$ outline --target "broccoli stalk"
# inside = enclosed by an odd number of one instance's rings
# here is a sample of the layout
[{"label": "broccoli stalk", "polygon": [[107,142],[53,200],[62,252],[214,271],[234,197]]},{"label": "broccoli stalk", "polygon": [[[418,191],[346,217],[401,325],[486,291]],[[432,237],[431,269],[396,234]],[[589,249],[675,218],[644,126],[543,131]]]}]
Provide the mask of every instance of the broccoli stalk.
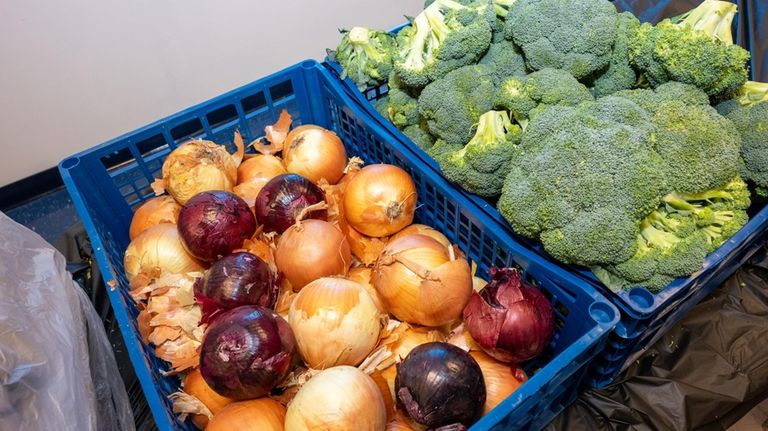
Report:
[{"label": "broccoli stalk", "polygon": [[737,90],[737,100],[742,106],[751,107],[757,104],[768,100],[768,83],[752,81],[748,81]]},{"label": "broccoli stalk", "polygon": [[503,19],[506,18],[510,8],[515,2],[517,0],[493,0],[492,2],[497,16]]},{"label": "broccoli stalk", "polygon": [[394,37],[388,33],[363,27],[354,27],[350,30],[342,30],[343,38],[335,51],[329,51],[329,58],[339,63],[343,69],[341,77],[343,79],[348,75],[362,91],[367,87],[381,84],[385,82],[393,68],[394,42]]},{"label": "broccoli stalk", "polygon": [[687,26],[694,30],[702,33],[708,36],[713,40],[718,40],[727,44],[733,44],[732,31],[732,22],[737,11],[737,4],[726,1],[710,0],[706,0],[697,7],[676,17],[672,17],[670,21],[681,27]]}]

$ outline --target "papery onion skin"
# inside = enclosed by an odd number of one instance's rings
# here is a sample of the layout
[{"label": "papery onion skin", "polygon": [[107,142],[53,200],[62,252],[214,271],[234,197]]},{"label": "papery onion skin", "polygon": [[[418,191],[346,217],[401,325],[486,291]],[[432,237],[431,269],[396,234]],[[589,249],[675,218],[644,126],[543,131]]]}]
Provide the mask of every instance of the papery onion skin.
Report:
[{"label": "papery onion skin", "polygon": [[218,310],[229,309],[244,305],[258,305],[273,309],[278,296],[279,284],[267,263],[258,257],[248,252],[236,252],[219,259],[207,270],[204,276],[195,282],[195,297],[203,306],[203,315],[209,315]]},{"label": "papery onion skin", "polygon": [[[235,400],[224,397],[215,392],[205,381],[200,373],[199,368],[196,368],[185,376],[183,389],[185,393],[193,396],[203,403],[210,411],[214,415],[215,415]],[[205,429],[209,421],[208,417],[202,414],[192,415],[192,422],[200,429]]]},{"label": "papery onion skin", "polygon": [[552,339],[554,332],[554,318],[550,302],[540,291],[522,280],[517,270],[513,268],[490,268],[492,281],[479,292],[474,292],[463,313],[467,329],[473,338],[484,351],[494,358],[503,362],[523,362],[533,358],[540,354]]},{"label": "papery onion skin", "polygon": [[350,269],[348,273],[348,278],[362,285],[370,295],[380,313],[385,314],[387,313],[384,303],[380,297],[378,292],[373,286],[371,282],[372,272],[372,268],[360,266]]},{"label": "papery onion skin", "polygon": [[462,312],[472,292],[471,274],[469,264],[460,252],[453,250],[455,259],[451,261],[451,251],[433,238],[419,234],[413,234],[389,242],[374,266],[372,283],[384,301],[389,312],[402,321],[427,326],[442,326],[460,318]]},{"label": "papery onion skin", "polygon": [[442,342],[431,342],[415,347],[397,368],[397,375],[395,383],[398,407],[403,409],[411,419],[430,428],[434,428],[454,424],[472,425],[481,416],[486,397],[486,390],[481,369],[475,360],[465,351],[453,345]]},{"label": "papery onion skin", "polygon": [[324,277],[310,283],[301,290],[290,307],[288,320],[294,331],[300,353],[309,366],[316,369],[323,369],[340,365],[359,365],[373,349],[378,341],[380,330],[380,314],[373,300],[362,285],[351,280],[339,277]]},{"label": "papery onion skin", "polygon": [[215,190],[231,191],[237,180],[237,168],[240,161],[227,152],[226,148],[211,141],[203,140],[193,140],[183,144],[171,152],[164,162],[162,168],[162,174],[165,181],[165,189],[179,204],[183,205],[194,196],[201,192]]},{"label": "papery onion skin", "polygon": [[275,261],[279,271],[291,284],[294,290],[298,291],[312,281],[325,276],[346,275],[351,264],[351,252],[346,238],[337,227],[325,221],[312,219],[303,221],[287,229],[279,239],[275,254]]},{"label": "papery onion skin", "polygon": [[179,214],[178,228],[182,243],[187,251],[193,256],[203,261],[212,262],[224,256],[241,247],[244,241],[252,237],[256,229],[256,220],[248,205],[239,197],[231,193],[223,191],[206,191],[194,196],[182,208]]},{"label": "papery onion skin", "polygon": [[132,218],[129,230],[129,237],[132,241],[142,232],[151,227],[161,223],[169,223],[174,224],[177,222],[178,216],[181,207],[170,195],[160,195],[152,198],[141,204],[136,210]]},{"label": "papery onion skin", "polygon": [[373,265],[383,249],[386,245],[389,239],[388,237],[369,237],[359,232],[350,226],[347,226],[347,237],[353,254],[363,265]]},{"label": "papery onion skin", "polygon": [[232,403],[215,415],[208,425],[205,431],[283,431],[286,412],[285,408],[278,402],[270,398],[260,398],[256,399]]},{"label": "papery onion skin", "polygon": [[296,352],[296,341],[290,325],[272,310],[257,306],[242,306],[225,312],[219,315],[206,331],[201,348],[200,357],[200,367],[202,375],[211,388],[221,395],[238,400],[254,398],[266,395],[290,373]]},{"label": "papery onion skin", "polygon": [[330,184],[336,184],[342,176],[347,163],[346,151],[341,140],[334,132],[315,125],[303,125],[290,131],[284,140],[283,157],[285,166],[288,172],[299,174],[316,183],[324,179]]},{"label": "papery onion skin", "polygon": [[[295,223],[304,208],[325,201],[325,195],[322,189],[308,179],[296,174],[284,174],[276,177],[269,181],[261,190],[256,199],[254,208],[258,222],[264,226],[264,232],[276,232],[281,234]],[[326,220],[328,212],[324,209],[316,209],[305,214],[304,219],[313,219]]]},{"label": "papery onion skin", "polygon": [[136,237],[127,247],[124,258],[124,267],[128,281],[132,280],[139,272],[156,268],[166,272],[179,274],[204,270],[203,264],[190,255],[183,246],[175,224],[161,223],[146,230]]},{"label": "papery onion skin", "polygon": [[367,236],[376,237],[389,236],[399,231],[412,223],[417,201],[417,194],[415,185],[409,174],[403,169],[393,165],[381,164],[367,165],[349,181],[346,187],[344,197],[344,212],[348,222],[354,229]]},{"label": "papery onion skin", "polygon": [[446,247],[450,247],[451,244],[447,237],[439,231],[429,226],[421,224],[411,224],[395,234],[389,240],[393,240],[413,234],[420,234],[428,236],[436,240]]},{"label": "papery onion skin", "polygon": [[470,355],[476,360],[482,371],[486,389],[486,400],[484,408],[484,414],[489,412],[508,397],[524,383],[527,381],[527,376],[523,369],[514,364],[503,363],[494,359],[481,351],[469,351]]},{"label": "papery onion skin", "polygon": [[323,430],[346,431],[384,431],[387,422],[385,405],[380,392],[372,378],[355,367],[347,366],[337,366],[322,371],[310,379],[298,392],[288,407],[285,424],[285,431],[308,431]]}]

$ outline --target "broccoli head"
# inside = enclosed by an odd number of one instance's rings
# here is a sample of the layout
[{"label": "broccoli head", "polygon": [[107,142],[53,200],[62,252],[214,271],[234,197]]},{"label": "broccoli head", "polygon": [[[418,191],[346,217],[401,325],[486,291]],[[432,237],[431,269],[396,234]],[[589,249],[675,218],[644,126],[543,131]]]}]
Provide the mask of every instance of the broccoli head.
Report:
[{"label": "broccoli head", "polygon": [[617,28],[616,39],[607,69],[599,74],[592,84],[592,89],[595,97],[602,97],[616,92],[616,91],[633,88],[637,80],[637,75],[630,63],[629,54],[629,34],[634,33],[635,29],[640,26],[639,20],[629,12],[624,12],[619,14]]},{"label": "broccoli head", "polygon": [[667,188],[662,161],[648,143],[653,129],[647,112],[627,99],[609,96],[592,102],[584,102],[576,107],[548,106],[530,120],[521,142],[519,154],[513,157],[497,208],[516,232],[522,235],[541,239],[546,251],[562,262],[583,265],[618,263],[631,257],[636,251],[639,220],[657,207]]},{"label": "broccoli head", "polygon": [[520,127],[512,124],[506,111],[490,111],[480,116],[476,133],[466,145],[439,149],[435,159],[438,163],[444,176],[468,191],[486,197],[494,197],[500,194],[504,179],[508,171],[509,162],[516,149],[522,134]]},{"label": "broccoli head", "polygon": [[566,70],[545,68],[525,76],[516,76],[503,81],[498,92],[496,105],[508,110],[519,120],[527,119],[531,110],[542,104],[547,105],[558,105],[575,106],[584,101],[593,100],[593,96],[585,85],[580,83]]},{"label": "broccoli head", "polygon": [[435,80],[444,76],[449,72],[463,66],[476,63],[489,47],[492,35],[492,26],[496,19],[494,9],[489,3],[477,2],[467,6],[452,0],[436,0],[414,18],[410,26],[403,29],[398,33],[397,41],[398,51],[394,61],[395,70],[407,86],[420,88]]},{"label": "broccoli head", "polygon": [[672,81],[662,84],[654,89],[642,89],[622,90],[613,94],[614,96],[626,98],[636,103],[652,114],[654,114],[661,105],[666,102],[679,101],[689,105],[702,105],[706,106],[710,104],[709,97],[703,91],[692,85]]},{"label": "broccoli head", "polygon": [[427,151],[434,145],[435,141],[434,137],[429,134],[426,124],[421,123],[419,124],[414,124],[407,127],[402,130],[405,135],[409,138],[420,148]]},{"label": "broccoli head", "polygon": [[642,72],[649,84],[654,87],[668,81],[677,81],[693,85],[705,91],[709,96],[716,97],[732,92],[747,80],[747,69],[746,64],[749,59],[749,52],[732,43],[731,24],[737,9],[736,4],[726,1],[706,0],[697,7],[678,17],[661,21],[655,26],[645,23],[638,27],[629,37],[629,49],[631,62],[638,71]]},{"label": "broccoli head", "polygon": [[525,61],[521,51],[512,41],[502,40],[491,44],[485,55],[480,59],[479,63],[487,66],[492,69],[495,83],[499,84],[506,79],[513,76],[525,76],[527,73],[525,65]]},{"label": "broccoli head", "polygon": [[452,145],[465,145],[474,135],[475,127],[481,114],[492,110],[495,91],[493,76],[493,71],[485,65],[472,65],[463,67],[449,73],[443,78],[433,82],[424,88],[418,100],[420,114],[427,123],[430,133]]},{"label": "broccoli head", "polygon": [[350,30],[341,30],[342,39],[336,50],[329,52],[329,58],[342,66],[342,80],[347,76],[362,90],[371,86],[379,85],[385,82],[393,68],[393,56],[395,52],[395,38],[388,32],[361,27],[354,27]]},{"label": "broccoli head", "polygon": [[388,96],[385,96],[373,102],[374,107],[377,112],[385,118],[388,118],[388,100],[389,102]]},{"label": "broccoli head", "polygon": [[506,19],[505,36],[515,41],[524,51],[529,69],[534,70],[553,68],[566,70],[578,79],[586,78],[609,65],[616,36],[618,14],[614,5],[609,0],[518,0],[510,7]]},{"label": "broccoli head", "polygon": [[748,81],[733,98],[717,104],[717,110],[734,124],[742,139],[741,156],[743,160],[742,175],[745,179],[751,180],[757,187],[757,192],[762,195],[768,195],[768,84]]}]

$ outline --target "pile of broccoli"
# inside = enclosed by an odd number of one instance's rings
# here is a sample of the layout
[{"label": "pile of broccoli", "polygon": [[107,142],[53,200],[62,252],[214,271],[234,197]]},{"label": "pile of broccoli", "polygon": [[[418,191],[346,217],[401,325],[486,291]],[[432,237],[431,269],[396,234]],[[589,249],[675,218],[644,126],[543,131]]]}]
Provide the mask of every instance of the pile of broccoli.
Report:
[{"label": "pile of broccoli", "polygon": [[707,0],[686,13],[654,24],[642,23],[629,12],[619,13],[609,0],[426,0],[424,8],[389,44],[379,44],[391,61],[376,60],[367,69],[368,84],[387,71],[388,96],[378,101],[375,108],[436,162],[446,179],[492,202],[518,235],[538,240],[548,254],[563,263],[589,267],[606,286],[616,290],[639,286],[658,291],[675,279],[698,271],[707,256],[747,223],[752,193],[768,194],[768,84],[747,81],[749,52],[734,44],[731,29],[737,6],[729,1]]}]

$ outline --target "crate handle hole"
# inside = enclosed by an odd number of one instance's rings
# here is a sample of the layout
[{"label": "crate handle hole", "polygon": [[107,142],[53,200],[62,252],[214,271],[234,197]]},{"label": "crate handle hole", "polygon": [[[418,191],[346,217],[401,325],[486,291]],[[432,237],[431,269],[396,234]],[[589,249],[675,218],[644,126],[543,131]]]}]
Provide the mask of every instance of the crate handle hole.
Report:
[{"label": "crate handle hole", "polygon": [[616,310],[608,304],[603,302],[594,302],[589,308],[589,312],[591,317],[599,324],[607,324],[614,321],[616,317]]},{"label": "crate handle hole", "polygon": [[306,60],[301,63],[302,68],[307,69],[311,69],[315,67],[316,63],[315,61],[311,60]]},{"label": "crate handle hole", "polygon": [[65,159],[61,164],[62,168],[67,169],[71,169],[75,167],[79,164],[80,160],[79,157],[72,157]]},{"label": "crate handle hole", "polygon": [[654,295],[647,290],[643,288],[634,288],[629,291],[629,297],[630,301],[637,305],[638,308],[644,309],[653,306],[654,302]]}]

